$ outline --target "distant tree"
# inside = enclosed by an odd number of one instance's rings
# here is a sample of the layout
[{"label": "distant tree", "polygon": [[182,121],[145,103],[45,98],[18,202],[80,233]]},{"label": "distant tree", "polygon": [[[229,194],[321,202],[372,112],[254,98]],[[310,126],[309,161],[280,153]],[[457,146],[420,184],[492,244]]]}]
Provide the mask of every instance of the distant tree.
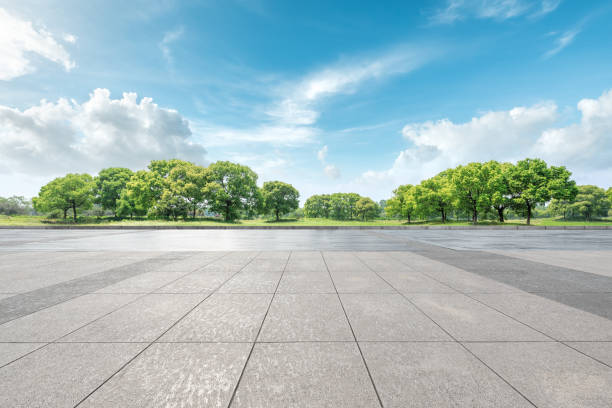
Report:
[{"label": "distant tree", "polygon": [[427,215],[435,213],[439,214],[443,223],[447,221],[447,214],[452,210],[453,195],[451,179],[452,177],[452,170],[450,169],[440,173],[432,178],[422,181],[418,187],[416,192],[417,212]]},{"label": "distant tree", "polygon": [[330,195],[323,194],[321,195],[313,195],[307,199],[304,205],[304,212],[306,217],[315,218],[330,218],[330,203],[331,199]]},{"label": "distant tree", "polygon": [[509,182],[509,178],[514,165],[511,163],[500,163],[496,161],[490,161],[484,164],[488,167],[489,178],[488,181],[488,189],[491,195],[490,198],[492,208],[496,211],[499,222],[504,222],[504,211],[512,205],[512,199]]},{"label": "distant tree", "polygon": [[379,211],[379,207],[371,198],[367,197],[362,197],[355,203],[355,215],[363,220],[369,220],[374,218],[378,215]]},{"label": "distant tree", "polygon": [[522,211],[526,216],[528,226],[530,223],[534,208],[539,204],[543,204],[551,200],[551,198],[573,200],[577,193],[575,182],[570,179],[571,173],[564,167],[548,166],[542,159],[525,159],[520,161],[509,170],[508,182],[512,199],[512,206],[517,211]]},{"label": "distant tree", "polygon": [[406,219],[410,223],[412,218],[415,214],[416,210],[416,203],[414,195],[415,186],[408,184],[404,185],[401,185],[393,191],[394,196],[386,201],[385,211],[388,216],[396,218]]},{"label": "distant tree", "polygon": [[101,205],[103,209],[111,210],[116,217],[117,215],[117,203],[121,196],[122,191],[126,188],[127,184],[133,175],[134,174],[129,168],[107,168],[100,171],[97,177],[95,177],[96,189],[96,196],[94,202]]},{"label": "distant tree", "polygon": [[573,203],[569,207],[574,215],[579,215],[590,221],[594,217],[606,217],[610,208],[610,203],[603,188],[592,185],[582,185],[577,187],[578,188],[578,192]]},{"label": "distant tree", "polygon": [[38,197],[33,199],[34,206],[37,211],[46,212],[57,210],[63,211],[64,219],[66,219],[68,210],[73,209],[73,220],[77,222],[77,209],[89,209],[93,205],[95,184],[92,177],[88,174],[67,174],[66,176],[55,179],[41,188]]},{"label": "distant tree", "polygon": [[130,215],[137,214],[142,215],[146,214],[154,207],[156,202],[160,199],[164,188],[164,180],[159,174],[151,171],[141,170],[134,173],[126,185],[125,194],[121,196],[119,206],[121,209],[120,214],[130,213]]},{"label": "distant tree", "polygon": [[265,212],[275,214],[276,221],[279,221],[281,215],[283,215],[295,210],[299,207],[299,192],[292,185],[278,181],[270,181],[264,183],[261,191],[263,199],[263,208]]},{"label": "distant tree", "polygon": [[239,215],[241,211],[248,211],[261,205],[260,198],[260,193],[256,183],[258,175],[246,166],[224,161],[219,161],[208,166],[208,179],[203,192],[208,206],[211,211],[220,213],[224,215],[225,220],[230,221],[236,219]]},{"label": "distant tree", "polygon": [[568,200],[564,200],[552,199],[547,208],[551,215],[561,215],[564,220],[569,216],[571,216],[571,209],[572,201]]},{"label": "distant tree", "polygon": [[32,210],[32,203],[24,197],[20,196],[13,196],[8,198],[0,197],[0,214],[9,215],[21,215],[30,213]]},{"label": "distant tree", "polygon": [[170,191],[170,195],[176,198],[174,200],[182,201],[189,210],[193,218],[195,218],[197,211],[204,203],[204,189],[209,179],[209,174],[208,169],[189,162],[181,162],[174,166],[170,171],[167,178],[167,184],[166,189]]},{"label": "distant tree", "polygon": [[489,177],[489,168],[482,163],[474,162],[463,166],[458,166],[452,173],[452,191],[456,201],[456,205],[470,214],[474,225],[478,222],[479,213],[488,210],[491,204],[491,192],[488,185]]}]

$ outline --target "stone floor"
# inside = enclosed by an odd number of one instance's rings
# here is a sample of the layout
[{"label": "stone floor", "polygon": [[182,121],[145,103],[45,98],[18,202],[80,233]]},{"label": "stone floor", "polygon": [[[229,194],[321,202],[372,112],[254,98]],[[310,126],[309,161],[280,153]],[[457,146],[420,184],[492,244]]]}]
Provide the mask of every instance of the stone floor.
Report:
[{"label": "stone floor", "polygon": [[22,231],[0,230],[0,407],[470,407],[611,407],[612,399],[612,231],[138,231]]}]

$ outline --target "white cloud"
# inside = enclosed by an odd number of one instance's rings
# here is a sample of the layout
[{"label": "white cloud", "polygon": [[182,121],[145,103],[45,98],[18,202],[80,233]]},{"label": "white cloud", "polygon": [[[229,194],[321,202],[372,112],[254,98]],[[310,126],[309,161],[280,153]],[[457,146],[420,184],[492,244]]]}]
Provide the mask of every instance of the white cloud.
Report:
[{"label": "white cloud", "polygon": [[313,127],[273,125],[260,125],[249,128],[235,128],[227,127],[206,123],[199,121],[191,121],[195,137],[200,140],[207,146],[223,146],[253,144],[272,144],[276,146],[297,146],[313,142],[319,130]]},{"label": "white cloud", "polygon": [[334,165],[325,165],[324,171],[327,176],[332,179],[336,179],[340,178],[341,174],[339,169]]},{"label": "white cloud", "polygon": [[61,98],[56,103],[44,101],[23,111],[0,105],[0,159],[5,165],[4,171],[32,174],[56,174],[64,172],[85,171],[94,172],[106,166],[125,166],[133,168],[142,168],[152,159],[180,158],[204,164],[206,151],[202,145],[192,141],[189,123],[176,110],[161,108],[149,98],[142,98],[139,102],[135,93],[124,93],[121,99],[111,99],[109,90],[97,88],[90,96],[89,100],[81,104]]},{"label": "white cloud", "polygon": [[328,153],[328,146],[326,145],[317,152],[317,159],[323,163],[325,163],[326,158]]},{"label": "white cloud", "polygon": [[68,34],[64,34],[62,38],[63,38],[64,41],[71,44],[75,44],[77,40],[77,38],[75,35],[66,33]]},{"label": "white cloud", "polygon": [[562,0],[447,0],[446,6],[432,15],[430,19],[433,24],[450,24],[456,21],[470,18],[487,19],[504,20],[526,15],[533,17],[541,16],[549,13],[555,10],[559,5]]},{"label": "white cloud", "polygon": [[399,184],[416,183],[447,168],[473,161],[485,161],[489,160],[514,161],[527,157],[540,157],[556,165],[566,165],[574,174],[577,179],[592,182],[593,171],[601,176],[600,185],[607,186],[612,176],[612,90],[603,93],[598,99],[582,99],[578,104],[578,111],[582,114],[579,122],[567,125],[559,125],[560,116],[557,106],[550,102],[528,107],[516,107],[507,111],[488,112],[463,123],[455,123],[447,119],[406,125],[403,130],[404,137],[411,142],[411,146],[398,154],[392,166],[388,170],[364,172],[357,180],[359,184],[370,186],[375,191],[390,191]]},{"label": "white cloud", "polygon": [[174,62],[173,56],[170,47],[172,43],[178,40],[183,36],[184,32],[183,26],[171,31],[165,32],[162,41],[158,45],[161,51],[164,58],[171,66]]},{"label": "white cloud", "polygon": [[574,29],[564,32],[557,37],[555,47],[550,50],[544,54],[544,58],[549,58],[555,55],[561,51],[573,42],[576,36],[580,33],[581,29]]},{"label": "white cloud", "polygon": [[403,45],[386,51],[378,55],[345,59],[333,65],[315,72],[294,83],[285,86],[281,91],[282,97],[267,113],[273,118],[281,122],[296,125],[310,125],[315,123],[319,116],[317,105],[326,98],[340,94],[353,94],[360,86],[369,81],[379,80],[390,76],[408,73],[418,68],[435,57],[438,52],[437,47],[419,48]]},{"label": "white cloud", "polygon": [[35,70],[29,58],[32,53],[59,64],[63,66],[66,71],[73,69],[76,65],[65,48],[56,41],[52,34],[48,32],[43,28],[34,28],[31,22],[22,20],[10,14],[5,10],[0,8],[0,80],[10,80],[29,73]]}]

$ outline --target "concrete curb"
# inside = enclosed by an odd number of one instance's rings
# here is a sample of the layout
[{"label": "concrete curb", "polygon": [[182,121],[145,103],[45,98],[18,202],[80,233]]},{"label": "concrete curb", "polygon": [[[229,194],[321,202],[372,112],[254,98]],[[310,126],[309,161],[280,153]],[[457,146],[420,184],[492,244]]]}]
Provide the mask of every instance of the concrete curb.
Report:
[{"label": "concrete curb", "polygon": [[537,226],[515,225],[502,226],[498,225],[486,226],[454,226],[450,225],[412,226],[239,226],[162,226],[116,226],[104,225],[96,226],[74,225],[39,225],[35,226],[0,226],[0,230],[227,230],[231,229],[246,230],[612,230],[612,226]]}]

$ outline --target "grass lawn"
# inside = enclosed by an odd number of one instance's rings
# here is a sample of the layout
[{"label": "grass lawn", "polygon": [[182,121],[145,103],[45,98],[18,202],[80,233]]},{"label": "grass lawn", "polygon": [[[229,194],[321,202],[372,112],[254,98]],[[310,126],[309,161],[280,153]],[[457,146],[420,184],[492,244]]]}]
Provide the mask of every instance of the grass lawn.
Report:
[{"label": "grass lawn", "polygon": [[[79,219],[78,225],[87,226],[95,226],[100,225],[113,226],[389,226],[412,225],[417,226],[422,225],[452,225],[461,226],[472,225],[467,221],[450,221],[444,224],[439,221],[417,221],[410,224],[403,220],[387,220],[383,219],[368,221],[341,221],[317,218],[285,219],[278,222],[264,219],[248,220],[242,220],[234,222],[225,222],[221,220],[210,218],[203,218],[173,221],[165,220],[117,220],[110,218],[83,217]],[[74,225],[73,221],[52,220],[42,216],[8,216],[0,215],[0,226]],[[547,226],[612,226],[612,218],[589,222],[577,220],[566,221],[558,218],[541,218],[532,220],[532,225]],[[509,220],[503,224],[489,220],[480,222],[479,225],[525,225],[525,220]]]}]

